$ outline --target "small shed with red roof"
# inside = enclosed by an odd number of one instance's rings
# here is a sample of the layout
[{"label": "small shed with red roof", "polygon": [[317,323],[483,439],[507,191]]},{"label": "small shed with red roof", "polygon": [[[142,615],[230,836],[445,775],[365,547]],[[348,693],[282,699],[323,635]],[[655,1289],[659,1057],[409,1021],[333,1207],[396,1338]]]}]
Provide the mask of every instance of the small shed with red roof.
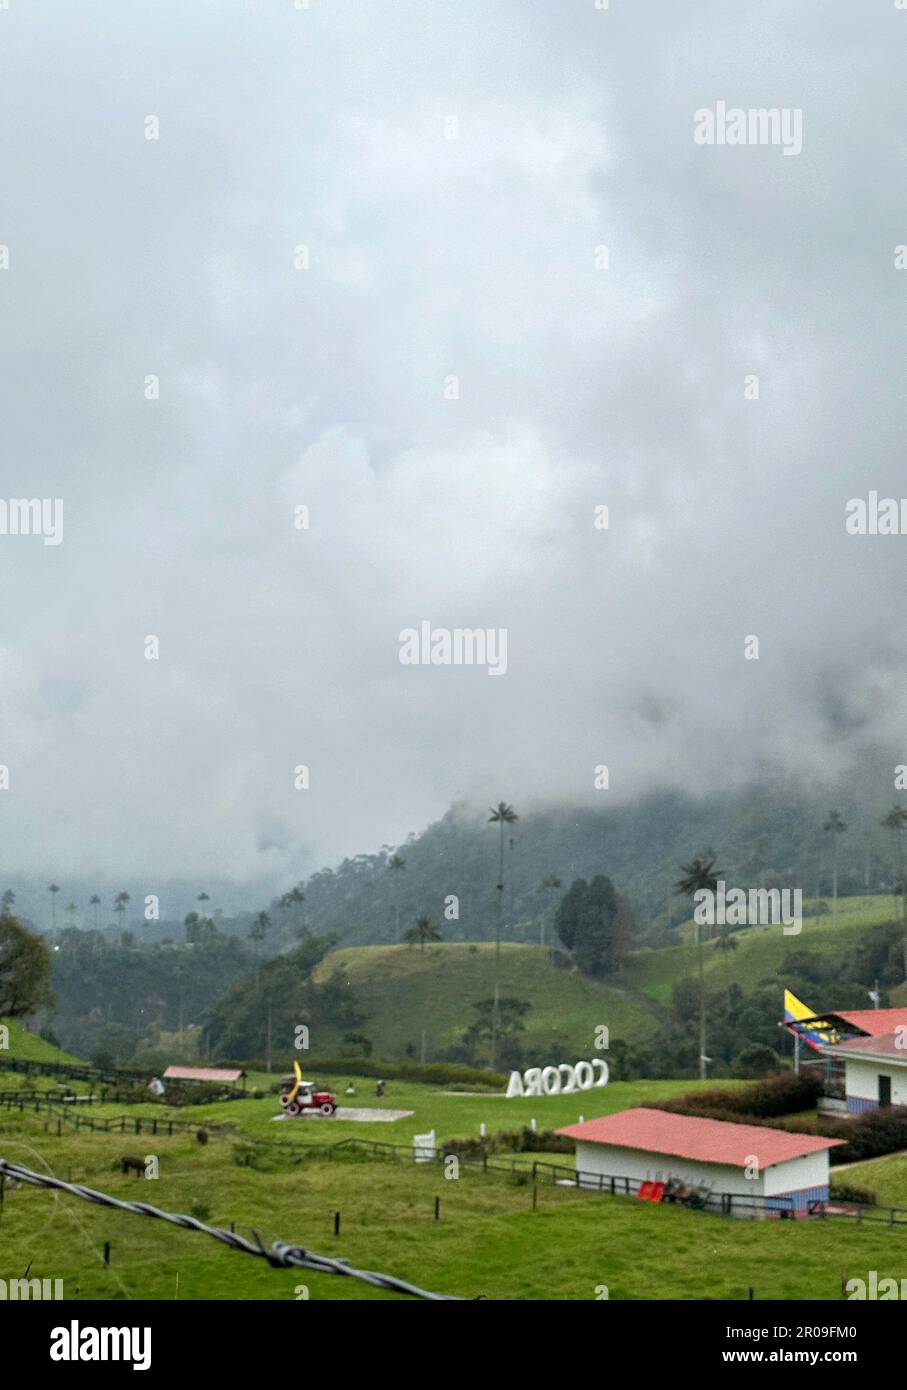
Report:
[{"label": "small shed with red roof", "polygon": [[246,1076],[245,1070],[235,1068],[212,1068],[170,1065],[163,1073],[165,1079],[176,1081],[185,1081],[201,1083],[228,1084],[234,1085]]},{"label": "small shed with red roof", "polygon": [[681,1115],[648,1107],[640,1107],[562,1128],[558,1133],[576,1140],[576,1167],[578,1174],[629,1180],[631,1192],[644,1182],[675,1182],[707,1188],[715,1196],[767,1199],[739,1209],[740,1214],[752,1215],[766,1209],[805,1211],[811,1202],[829,1199],[829,1151],[843,1141],[763,1127]]}]

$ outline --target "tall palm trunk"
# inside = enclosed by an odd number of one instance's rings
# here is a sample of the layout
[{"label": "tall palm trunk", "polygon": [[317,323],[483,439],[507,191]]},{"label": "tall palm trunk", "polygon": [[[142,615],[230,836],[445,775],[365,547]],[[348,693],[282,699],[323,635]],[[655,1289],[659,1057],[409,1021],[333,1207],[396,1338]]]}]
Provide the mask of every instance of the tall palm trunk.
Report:
[{"label": "tall palm trunk", "polygon": [[700,922],[697,926],[699,989],[699,1074],[700,1080],[706,1080],[706,1023],[704,969],[704,955],[702,935],[702,925]]},{"label": "tall palm trunk", "polygon": [[499,876],[496,889],[496,944],[495,959],[497,964],[500,954],[500,943],[502,927],[504,884],[504,823],[502,819],[500,827]]}]

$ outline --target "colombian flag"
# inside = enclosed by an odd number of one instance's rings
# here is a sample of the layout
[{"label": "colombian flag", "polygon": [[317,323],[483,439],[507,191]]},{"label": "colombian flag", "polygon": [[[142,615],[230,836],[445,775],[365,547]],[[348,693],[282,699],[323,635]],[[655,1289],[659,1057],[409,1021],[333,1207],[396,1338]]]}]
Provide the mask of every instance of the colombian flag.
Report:
[{"label": "colombian flag", "polygon": [[[821,1050],[825,1046],[835,1043],[839,1040],[836,1030],[826,1023],[817,1023],[808,1028],[801,1026],[796,1029],[790,1028],[790,1031],[799,1034],[800,1038],[816,1050]],[[788,989],[784,990],[784,1007],[785,1025],[789,1027],[793,1023],[802,1024],[802,1020],[814,1018],[814,1011],[809,1008]]]}]

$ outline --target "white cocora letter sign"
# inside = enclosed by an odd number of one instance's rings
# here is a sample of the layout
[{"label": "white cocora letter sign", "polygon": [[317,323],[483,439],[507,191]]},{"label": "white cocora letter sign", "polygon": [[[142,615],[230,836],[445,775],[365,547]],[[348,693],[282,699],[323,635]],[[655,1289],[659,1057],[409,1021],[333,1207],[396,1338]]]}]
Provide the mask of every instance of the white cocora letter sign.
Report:
[{"label": "white cocora letter sign", "polygon": [[563,1063],[542,1068],[529,1068],[522,1074],[512,1070],[506,1093],[506,1097],[567,1094],[579,1091],[586,1091],[607,1085],[609,1078],[608,1064],[602,1059],[596,1058],[591,1061],[580,1061],[573,1065]]}]

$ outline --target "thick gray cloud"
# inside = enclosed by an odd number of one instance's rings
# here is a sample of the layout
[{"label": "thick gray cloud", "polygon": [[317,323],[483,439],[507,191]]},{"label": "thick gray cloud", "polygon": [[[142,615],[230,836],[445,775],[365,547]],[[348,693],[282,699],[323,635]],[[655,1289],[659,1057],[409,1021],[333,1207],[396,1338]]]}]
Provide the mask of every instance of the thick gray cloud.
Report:
[{"label": "thick gray cloud", "polygon": [[[667,782],[702,791],[771,765],[833,778],[871,741],[904,758],[903,579],[906,537],[846,537],[844,502],[871,489],[898,496],[905,275],[894,268],[894,246],[907,240],[900,147],[907,12],[842,3],[615,1],[603,12],[590,0],[311,0],[310,7],[225,0],[41,6],[15,0],[0,16],[0,235],[11,264],[0,276],[2,497],[63,497],[65,543],[0,536],[0,758],[12,775],[0,805],[5,867],[30,874],[221,878],[276,887],[340,855],[398,839],[440,814],[454,797],[590,801],[596,763],[608,763],[615,800]],[[509,630],[508,672],[400,666],[398,632],[420,623]],[[717,103],[803,109],[804,151],[695,145],[692,113]],[[293,767],[311,767],[310,791],[293,790]],[[760,661],[743,660],[746,635],[760,636]],[[160,661],[144,660],[145,635],[160,636]],[[143,398],[145,375],[160,376],[160,401]],[[610,531],[593,528],[595,505],[610,506]],[[293,529],[294,506],[310,508],[310,530]],[[748,373],[760,376],[760,400],[743,398]],[[145,140],[146,116],[159,117],[160,139]],[[298,245],[309,247],[310,269],[293,268]]]}]

